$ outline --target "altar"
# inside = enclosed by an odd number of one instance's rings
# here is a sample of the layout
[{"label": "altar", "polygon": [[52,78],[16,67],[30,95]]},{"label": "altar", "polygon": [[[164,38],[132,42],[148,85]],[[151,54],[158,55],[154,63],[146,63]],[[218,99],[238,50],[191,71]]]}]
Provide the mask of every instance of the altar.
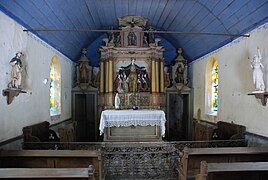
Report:
[{"label": "altar", "polygon": [[132,110],[106,110],[102,111],[99,128],[100,132],[100,135],[104,134],[104,141],[161,141],[165,134],[165,125],[166,121],[165,114],[162,110]]}]

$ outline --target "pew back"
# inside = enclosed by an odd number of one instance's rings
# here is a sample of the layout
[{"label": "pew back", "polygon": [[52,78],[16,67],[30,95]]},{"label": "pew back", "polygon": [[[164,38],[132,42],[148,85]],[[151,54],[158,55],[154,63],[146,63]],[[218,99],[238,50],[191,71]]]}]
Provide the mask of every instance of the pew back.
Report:
[{"label": "pew back", "polygon": [[199,173],[200,162],[202,161],[206,161],[209,163],[233,162],[245,162],[249,161],[253,162],[268,161],[268,147],[237,147],[229,148],[231,147],[227,147],[225,148],[186,148],[183,150],[183,154],[179,165],[179,174],[180,180],[186,180],[188,176],[189,177],[193,177],[197,174]]},{"label": "pew back", "polygon": [[227,180],[225,179],[232,180],[267,180],[268,178],[268,162],[249,162],[229,163],[207,163],[206,161],[202,161],[200,164],[200,174],[196,175],[196,180]]},{"label": "pew back", "polygon": [[102,169],[101,155],[100,151],[82,150],[2,150],[0,153],[0,167],[5,168],[87,168],[89,164],[93,165],[95,168],[95,175],[96,179],[101,179]]},{"label": "pew back", "polygon": [[94,178],[93,173],[90,172],[88,168],[0,168],[0,179],[51,179],[68,179],[77,180],[75,179],[84,180],[94,180]]}]

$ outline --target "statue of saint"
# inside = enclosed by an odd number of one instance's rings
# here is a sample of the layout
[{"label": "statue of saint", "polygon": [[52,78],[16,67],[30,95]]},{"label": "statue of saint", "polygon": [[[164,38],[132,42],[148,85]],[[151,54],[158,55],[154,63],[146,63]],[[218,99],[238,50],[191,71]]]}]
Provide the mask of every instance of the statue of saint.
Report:
[{"label": "statue of saint", "polygon": [[261,57],[262,59],[261,54],[259,49],[257,46],[257,53],[259,54],[254,55],[254,56],[251,62],[251,67],[253,70],[253,81],[255,85],[255,91],[262,92],[266,91],[265,90],[265,86],[263,77],[263,73],[262,69],[264,68],[263,64],[261,62]]},{"label": "statue of saint", "polygon": [[134,63],[135,59],[134,61],[133,59],[130,67],[130,73],[128,77],[128,80],[129,92],[137,92],[137,76],[136,67]]},{"label": "statue of saint", "polygon": [[22,72],[22,63],[21,59],[20,59],[23,54],[21,53],[23,52],[18,52],[14,58],[13,57],[9,63],[12,67],[11,72],[11,80],[10,84],[12,88],[19,88],[20,90],[21,86]]},{"label": "statue of saint", "polygon": [[136,46],[137,44],[137,38],[134,32],[129,32],[128,37],[127,35],[128,41],[128,45],[131,46]]},{"label": "statue of saint", "polygon": [[114,101],[115,105],[115,109],[119,109],[120,107],[120,98],[118,94],[119,93],[116,93],[115,98],[115,103]]},{"label": "statue of saint", "polygon": [[175,81],[177,83],[184,83],[184,65],[183,64],[179,64],[176,70],[176,74]]}]

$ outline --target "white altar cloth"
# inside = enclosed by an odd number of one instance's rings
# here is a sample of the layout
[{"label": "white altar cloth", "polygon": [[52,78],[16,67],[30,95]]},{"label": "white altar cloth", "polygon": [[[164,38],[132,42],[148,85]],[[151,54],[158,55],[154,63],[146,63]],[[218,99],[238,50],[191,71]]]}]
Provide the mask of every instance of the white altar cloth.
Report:
[{"label": "white altar cloth", "polygon": [[101,136],[104,132],[104,127],[108,127],[133,126],[131,125],[138,126],[136,125],[145,126],[149,126],[147,125],[154,126],[160,126],[161,134],[162,137],[166,136],[165,135],[165,121],[166,123],[165,113],[161,110],[103,110],[101,116],[99,128]]}]

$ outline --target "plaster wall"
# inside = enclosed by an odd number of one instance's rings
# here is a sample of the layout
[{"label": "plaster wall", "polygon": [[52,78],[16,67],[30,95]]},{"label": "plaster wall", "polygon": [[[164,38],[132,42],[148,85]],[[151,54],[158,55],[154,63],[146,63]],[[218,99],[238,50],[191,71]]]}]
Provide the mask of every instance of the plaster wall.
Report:
[{"label": "plaster wall", "polygon": [[[264,136],[268,136],[268,106],[263,106],[260,100],[255,98],[255,96],[247,95],[254,90],[253,77],[253,72],[250,66],[252,58],[257,52],[257,45],[260,49],[262,57],[262,62],[264,66],[264,78],[267,91],[268,79],[268,23],[267,23],[249,32],[250,36],[249,38],[238,38],[230,43],[218,49],[213,52],[202,57],[191,63],[189,69],[191,80],[191,85],[194,90],[194,118],[198,119],[198,118],[212,122],[222,121],[231,122],[247,126],[247,131],[253,133]],[[208,60],[213,56],[215,57],[219,65],[219,97],[218,112],[217,116],[208,115],[205,108],[205,87],[206,67]],[[202,110],[199,118],[198,109]]]},{"label": "plaster wall", "polygon": [[[23,27],[1,12],[0,13],[0,70],[0,90],[6,89],[10,79],[11,66],[9,65],[9,61],[15,56],[16,52],[21,51],[24,55],[22,58],[23,67],[24,69],[23,73],[22,90],[27,91],[27,93],[23,93],[16,97],[10,105],[7,104],[6,97],[0,95],[0,142],[22,134],[22,127],[44,121],[50,122],[51,124],[58,123],[64,120],[71,118],[71,96],[73,63],[65,56],[31,33],[23,32]],[[50,109],[49,99],[50,95],[50,85],[49,81],[50,61],[55,54],[58,58],[61,66],[61,115],[56,118],[51,118],[49,109]],[[43,83],[43,79],[48,79],[47,84]]]}]

